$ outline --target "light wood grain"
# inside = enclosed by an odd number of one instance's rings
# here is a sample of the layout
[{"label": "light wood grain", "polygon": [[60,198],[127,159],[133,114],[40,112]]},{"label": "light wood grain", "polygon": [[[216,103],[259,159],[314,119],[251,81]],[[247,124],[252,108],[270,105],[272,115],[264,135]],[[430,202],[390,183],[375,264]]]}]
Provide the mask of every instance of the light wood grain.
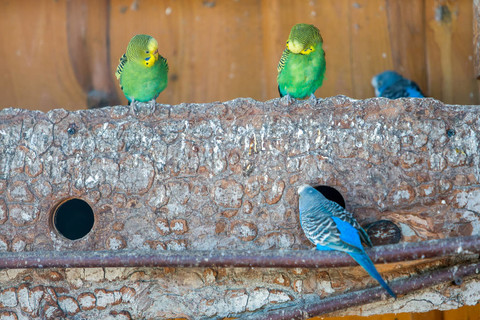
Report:
[{"label": "light wood grain", "polygon": [[473,44],[471,40],[473,36],[472,26],[473,22],[472,5],[471,1],[452,1],[426,0],[426,29],[428,90],[429,95],[447,103],[466,104],[473,104],[478,103],[478,92],[476,85],[473,57]]},{"label": "light wood grain", "polygon": [[[370,82],[372,76],[387,69],[394,69],[417,82],[426,94],[449,103],[478,104],[479,100],[474,64],[475,56],[473,43],[473,2],[466,0],[433,0],[413,1],[406,4],[400,0],[269,0],[216,1],[172,0],[158,1],[150,0],[48,1],[0,1],[0,27],[5,30],[0,37],[0,84],[3,99],[0,107],[15,106],[45,110],[61,107],[69,109],[86,108],[88,94],[94,90],[107,93],[110,104],[127,103],[114,76],[119,57],[123,54],[131,37],[139,33],[152,34],[159,42],[159,52],[168,59],[170,70],[168,87],[156,100],[161,103],[176,104],[184,102],[197,102],[222,101],[242,97],[266,100],[278,97],[276,78],[276,67],[291,27],[297,23],[312,23],[320,29],[323,37],[327,63],[327,70],[323,86],[317,90],[316,97],[322,97],[343,94],[359,99],[372,97],[374,92]],[[451,22],[436,21],[435,13],[442,4],[452,11]]]},{"label": "light wood grain", "polygon": [[66,1],[40,1],[33,3],[18,1],[5,1],[0,3],[0,26],[2,33],[0,40],[0,51],[2,57],[0,83],[2,90],[2,107],[14,106],[26,108],[39,109],[68,108],[66,109],[84,108],[86,95],[77,81],[70,60],[67,42],[68,38],[66,30]]},{"label": "light wood grain", "polygon": [[480,320],[480,305],[475,305],[473,306],[467,306],[456,309],[449,310],[443,311],[436,310],[424,313],[407,313],[393,314],[375,315],[367,317],[354,316],[338,317],[315,317],[310,319],[313,320],[375,320]]}]

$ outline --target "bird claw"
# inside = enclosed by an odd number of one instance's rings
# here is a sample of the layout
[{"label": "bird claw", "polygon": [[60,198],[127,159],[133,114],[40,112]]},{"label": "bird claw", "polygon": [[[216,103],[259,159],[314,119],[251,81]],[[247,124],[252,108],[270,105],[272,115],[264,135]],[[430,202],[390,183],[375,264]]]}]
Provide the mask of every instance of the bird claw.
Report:
[{"label": "bird claw", "polygon": [[[134,100],[130,101],[130,105],[133,111],[137,115],[141,113],[146,114],[153,114],[155,111],[156,106],[156,102],[154,98],[150,101],[145,103]],[[148,108],[144,107],[147,106]]]},{"label": "bird claw", "polygon": [[134,112],[135,113],[139,112],[138,111],[138,104],[136,100],[132,99],[130,102],[130,106],[131,108]]},{"label": "bird claw", "polygon": [[156,107],[156,101],[157,100],[153,99],[152,100],[148,102],[148,104],[152,115],[155,111]]},{"label": "bird claw", "polygon": [[285,105],[289,105],[293,103],[296,100],[294,99],[288,94],[286,95],[281,98],[281,102]]},{"label": "bird claw", "polygon": [[309,96],[309,99],[307,99],[311,102],[317,102],[317,99],[313,93]]}]

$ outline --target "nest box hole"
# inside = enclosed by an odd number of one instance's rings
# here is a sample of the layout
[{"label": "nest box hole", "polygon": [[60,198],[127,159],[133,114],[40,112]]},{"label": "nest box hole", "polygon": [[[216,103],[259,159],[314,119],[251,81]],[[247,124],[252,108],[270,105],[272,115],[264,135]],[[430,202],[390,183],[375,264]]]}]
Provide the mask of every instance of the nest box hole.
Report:
[{"label": "nest box hole", "polygon": [[314,188],[325,196],[327,199],[335,202],[344,208],[345,208],[345,201],[341,193],[334,188],[329,186],[321,185],[319,186],[314,186]]},{"label": "nest box hole", "polygon": [[77,198],[73,198],[64,201],[58,204],[53,213],[53,224],[56,230],[64,237],[71,240],[76,240],[84,237],[90,232],[94,224],[94,214],[92,209],[86,201]]}]

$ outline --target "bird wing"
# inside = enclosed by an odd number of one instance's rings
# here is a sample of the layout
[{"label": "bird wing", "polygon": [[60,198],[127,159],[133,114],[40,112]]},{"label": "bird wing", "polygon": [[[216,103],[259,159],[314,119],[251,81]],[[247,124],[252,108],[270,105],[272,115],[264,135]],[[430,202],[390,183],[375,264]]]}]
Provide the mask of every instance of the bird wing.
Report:
[{"label": "bird wing", "polygon": [[126,62],[127,62],[127,58],[126,54],[123,54],[121,58],[119,60],[119,65],[118,65],[116,70],[115,75],[117,79],[120,79],[120,77]]},{"label": "bird wing", "polygon": [[168,64],[167,59],[162,56],[159,56],[159,62],[165,65],[167,73],[169,71],[169,67]]},{"label": "bird wing", "polygon": [[280,73],[283,69],[285,65],[286,61],[288,58],[291,52],[286,48],[285,49],[283,52],[278,65],[277,68],[278,73]]},{"label": "bird wing", "polygon": [[424,97],[424,96],[419,87],[416,83],[410,80],[403,78],[392,85],[384,89],[381,93],[381,97],[386,97],[391,99],[395,99],[405,97]]},{"label": "bird wing", "polygon": [[415,82],[409,80],[410,84],[407,89],[408,96],[411,97],[417,97],[421,98],[425,97],[425,96],[419,87]]},{"label": "bird wing", "polygon": [[365,230],[362,228],[350,212],[346,210],[341,206],[335,202],[328,200],[325,205],[332,215],[348,223],[356,229],[359,233],[361,239],[367,246],[371,247],[373,246],[371,241]]},{"label": "bird wing", "polygon": [[[352,226],[338,218],[332,216],[328,208],[322,205],[318,205],[310,209],[302,214],[301,223],[305,234],[308,239],[317,246],[317,250],[337,250],[347,252],[359,252],[363,249],[360,249],[355,246],[356,242],[349,239],[348,234],[345,232],[343,224],[349,225],[348,233],[349,231],[354,230],[358,239],[358,231]],[[359,239],[357,243],[361,243]],[[342,234],[343,231],[345,235]]]}]

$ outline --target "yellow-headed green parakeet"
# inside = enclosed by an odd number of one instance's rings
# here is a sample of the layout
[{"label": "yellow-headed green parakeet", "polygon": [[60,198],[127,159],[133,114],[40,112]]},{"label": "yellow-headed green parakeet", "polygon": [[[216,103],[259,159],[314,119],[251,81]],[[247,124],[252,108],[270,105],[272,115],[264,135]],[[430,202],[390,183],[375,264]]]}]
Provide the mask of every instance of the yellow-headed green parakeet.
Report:
[{"label": "yellow-headed green parakeet", "polygon": [[140,34],[133,37],[128,44],[126,52],[121,58],[115,74],[120,83],[121,88],[129,102],[137,101],[142,102],[154,101],[162,91],[166,88],[168,80],[168,67],[167,60],[158,53],[158,43],[152,36]]},{"label": "yellow-headed green parakeet", "polygon": [[303,99],[313,95],[316,90],[321,86],[323,81],[326,67],[324,50],[322,48],[323,40],[318,29],[315,26],[307,24],[296,24],[292,28],[284,50],[277,68],[278,74],[277,79],[279,92],[281,97],[288,96],[297,99]]}]

